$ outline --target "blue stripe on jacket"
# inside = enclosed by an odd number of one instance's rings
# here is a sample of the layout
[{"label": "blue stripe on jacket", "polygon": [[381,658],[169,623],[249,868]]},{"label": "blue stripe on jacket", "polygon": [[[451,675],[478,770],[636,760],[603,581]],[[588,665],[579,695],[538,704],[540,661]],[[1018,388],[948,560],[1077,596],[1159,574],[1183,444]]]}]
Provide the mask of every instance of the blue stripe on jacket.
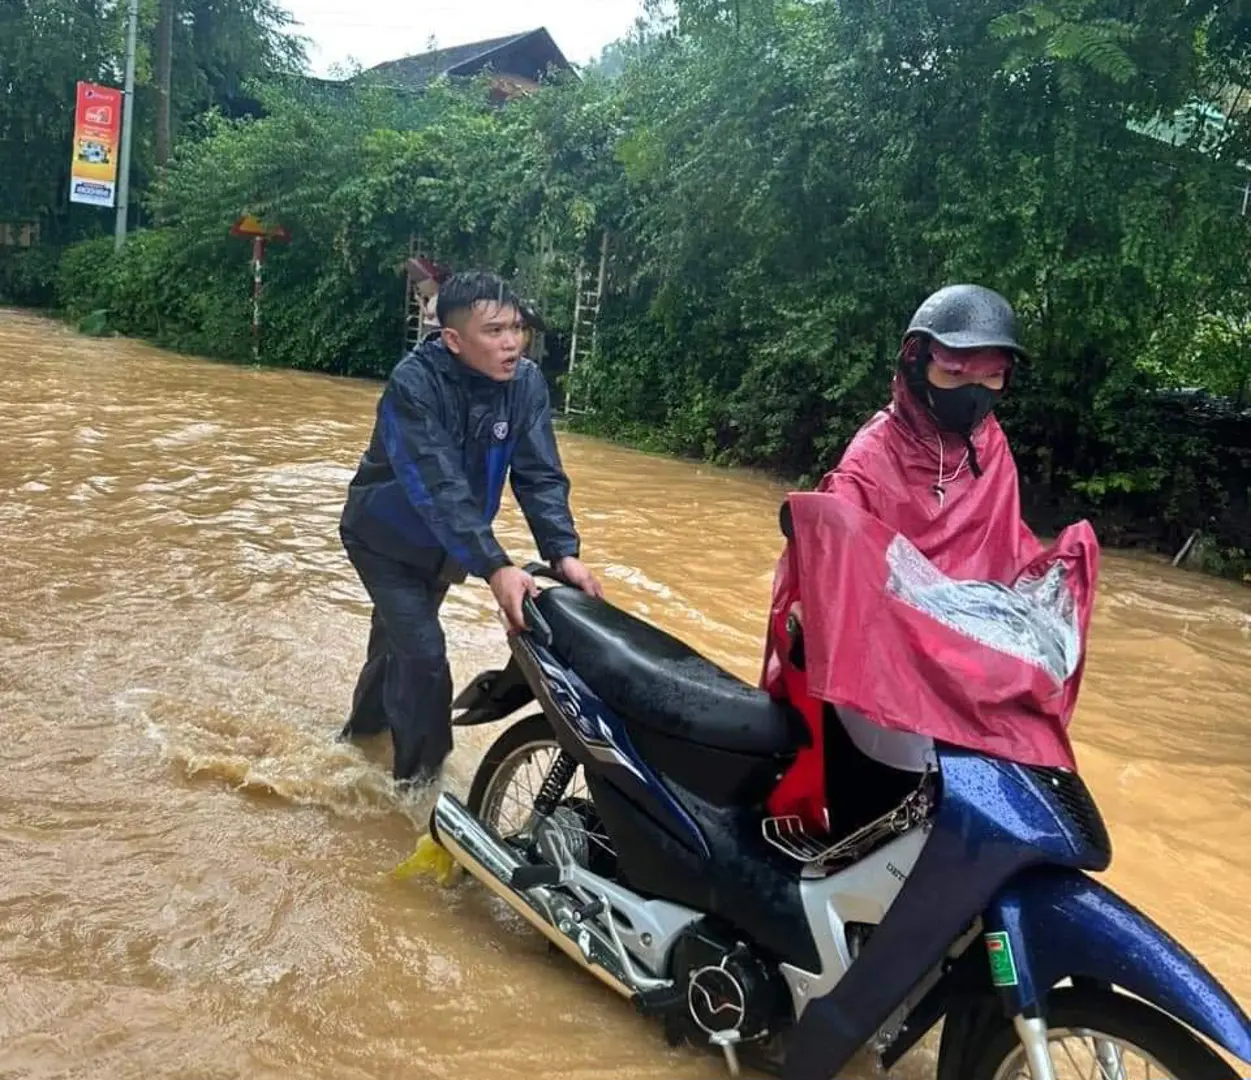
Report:
[{"label": "blue stripe on jacket", "polygon": [[[407,532],[419,534],[412,538],[418,546],[441,546],[468,570],[481,576],[485,568],[477,565],[468,550],[461,545],[438,514],[432,497],[416,465],[403,447],[393,402],[384,400],[381,411],[381,437],[393,470],[406,495],[411,517],[405,522],[402,507],[387,507],[382,514]],[[486,505],[483,520],[490,524],[498,513],[508,470],[515,446],[515,440],[491,442],[486,454]]]},{"label": "blue stripe on jacket", "polygon": [[480,574],[484,568],[477,564],[467,549],[461,545],[437,512],[433,499],[418,469],[404,448],[398,428],[393,401],[383,400],[381,411],[381,435],[391,465],[409,500],[422,514],[423,520],[443,548],[451,554],[469,571]]},{"label": "blue stripe on jacket", "polygon": [[486,486],[487,504],[485,517],[488,522],[493,521],[500,508],[505,480],[515,444],[515,440],[493,442],[487,452],[486,459]]}]

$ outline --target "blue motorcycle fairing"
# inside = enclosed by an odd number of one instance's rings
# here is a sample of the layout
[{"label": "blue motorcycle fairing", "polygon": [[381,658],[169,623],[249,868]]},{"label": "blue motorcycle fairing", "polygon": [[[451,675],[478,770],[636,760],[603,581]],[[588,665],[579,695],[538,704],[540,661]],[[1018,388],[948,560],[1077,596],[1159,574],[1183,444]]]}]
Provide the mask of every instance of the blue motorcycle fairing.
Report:
[{"label": "blue motorcycle fairing", "polygon": [[781,1080],[826,1080],[838,1074],[928,972],[940,964],[952,943],[972,926],[1007,882],[1026,868],[1044,863],[1080,866],[1099,861],[1078,839],[1029,772],[1015,765],[942,745],[937,747],[942,788],[929,837],[904,887],[845,975],[827,995],[809,1002],[794,1030]]},{"label": "blue motorcycle fairing", "polygon": [[663,779],[695,818],[713,854],[706,859],[673,839],[671,833],[621,794],[621,788],[598,771],[590,771],[586,778],[598,816],[613,841],[618,863],[633,889],[643,895],[660,897],[701,912],[735,936],[749,942],[763,954],[809,972],[821,969],[821,956],[806,915],[797,870],[767,845],[761,837],[758,814],[713,806],[663,775]]},{"label": "blue motorcycle fairing", "polygon": [[[514,654],[554,726],[561,746],[586,768],[601,771],[615,768],[619,775],[631,778],[636,789],[651,805],[658,817],[676,837],[705,858],[711,854],[707,839],[692,817],[634,748],[623,724],[578,677],[545,647],[531,639],[515,643]],[[563,722],[564,730],[560,730],[557,717]]]},{"label": "blue motorcycle fairing", "polygon": [[1014,1013],[1041,1006],[1040,997],[1064,977],[1087,978],[1109,982],[1169,1013],[1246,1062],[1251,1063],[1251,1021],[1215,978],[1172,936],[1112,891],[1077,870],[1048,867],[1025,872],[1004,888],[986,912],[986,929],[1007,931],[1019,980],[1016,986],[1003,988],[1009,1010]]},{"label": "blue motorcycle fairing", "polygon": [[[782,1080],[826,1080],[842,1069],[925,975],[941,963],[951,944],[983,916],[988,929],[1008,932],[1017,964],[1017,985],[1006,992],[1005,1005],[1014,1012],[1025,1011],[1068,975],[1110,982],[1161,1007],[1243,1059],[1251,1062],[1251,1025],[1232,998],[1177,942],[1120,898],[1077,871],[1107,866],[1106,836],[1092,806],[1084,824],[1072,804],[1073,792],[1039,771],[945,746],[938,747],[942,789],[930,836],[901,893],[862,949],[857,961],[829,994],[808,1004],[795,1030]],[[585,766],[635,790],[672,835],[705,858],[712,857],[704,822],[698,822],[635,750],[622,723],[577,676],[541,644],[530,638],[514,642],[514,652],[566,749]]]}]

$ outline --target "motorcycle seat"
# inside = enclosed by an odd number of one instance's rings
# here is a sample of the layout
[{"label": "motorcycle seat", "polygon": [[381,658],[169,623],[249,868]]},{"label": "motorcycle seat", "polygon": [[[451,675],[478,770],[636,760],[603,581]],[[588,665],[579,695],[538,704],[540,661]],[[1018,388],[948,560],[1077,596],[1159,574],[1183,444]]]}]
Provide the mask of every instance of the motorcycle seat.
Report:
[{"label": "motorcycle seat", "polygon": [[810,742],[801,718],[791,710],[710,661],[673,636],[616,607],[572,587],[562,586],[543,590],[535,604],[552,629],[552,648],[623,722],[706,747],[756,757],[787,757]]}]

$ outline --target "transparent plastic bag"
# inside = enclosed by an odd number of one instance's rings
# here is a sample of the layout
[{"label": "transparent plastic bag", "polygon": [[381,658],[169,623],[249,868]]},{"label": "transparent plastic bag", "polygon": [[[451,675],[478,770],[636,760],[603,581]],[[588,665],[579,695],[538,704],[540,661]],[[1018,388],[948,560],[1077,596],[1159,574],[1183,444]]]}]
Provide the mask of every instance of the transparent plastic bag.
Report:
[{"label": "transparent plastic bag", "polygon": [[896,535],[887,549],[888,591],[899,599],[979,643],[1042,669],[1060,686],[1077,670],[1081,658],[1082,640],[1077,608],[1065,581],[1065,566],[1056,561],[1040,576],[1019,578],[1012,586],[988,581],[960,581],[947,577],[902,536]]}]

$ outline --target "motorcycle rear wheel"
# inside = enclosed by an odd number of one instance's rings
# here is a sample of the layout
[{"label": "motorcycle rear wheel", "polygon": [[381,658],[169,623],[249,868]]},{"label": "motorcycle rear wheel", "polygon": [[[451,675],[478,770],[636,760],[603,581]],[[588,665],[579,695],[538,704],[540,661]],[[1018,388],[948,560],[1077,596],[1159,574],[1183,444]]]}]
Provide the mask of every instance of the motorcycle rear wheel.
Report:
[{"label": "motorcycle rear wheel", "polygon": [[[1237,1074],[1225,1061],[1190,1031],[1163,1012],[1135,998],[1107,990],[1077,987],[1057,990],[1049,996],[1046,1012],[1051,1057],[1057,1080],[1179,1080],[1237,1080]],[[974,1062],[966,1080],[1030,1080],[1031,1074],[1016,1029],[1005,1019],[986,1031],[982,1048],[970,1050],[966,1060]],[[1098,1054],[1109,1046],[1120,1051],[1120,1069],[1109,1069],[1107,1060],[1101,1063]]]},{"label": "motorcycle rear wheel", "polygon": [[[508,727],[488,749],[475,773],[466,802],[469,811],[499,833],[502,839],[524,840],[534,811],[534,801],[546,773],[562,750],[546,716],[541,712],[525,716]],[[609,877],[616,857],[611,841],[600,825],[580,766],[559,800],[557,811],[561,831],[578,861],[598,872],[606,870]],[[509,794],[509,784],[537,760],[542,763],[527,774],[528,785],[520,797]],[[511,828],[500,819],[506,803],[520,812],[522,820]]]},{"label": "motorcycle rear wheel", "polygon": [[[474,776],[466,801],[466,809],[496,830],[506,840],[525,841],[524,833],[510,835],[500,824],[496,811],[498,788],[508,782],[509,774],[520,760],[535,752],[550,751],[552,761],[561,750],[549,721],[543,713],[535,713],[516,721],[499,736],[485,754]],[[614,877],[615,852],[607,835],[593,830],[579,838],[570,827],[572,820],[567,814],[561,826],[575,851],[580,839],[584,842],[580,851],[592,871],[610,878]],[[739,1044],[739,1056],[744,1066],[774,1077],[780,1075],[783,1057],[779,1041],[766,1044],[752,1043]],[[593,803],[583,781],[579,786],[580,768],[558,805],[558,813],[573,807],[581,819],[598,822]],[[700,1046],[719,1067],[723,1052],[710,1046]]]},{"label": "motorcycle rear wheel", "polygon": [[498,795],[498,785],[507,779],[501,774],[506,770],[510,771],[522,764],[527,755],[549,749],[554,753],[560,750],[548,719],[541,712],[528,715],[514,722],[498,736],[485,753],[475,772],[466,801],[466,808],[473,814],[498,830],[499,822],[488,817],[488,799]]}]

